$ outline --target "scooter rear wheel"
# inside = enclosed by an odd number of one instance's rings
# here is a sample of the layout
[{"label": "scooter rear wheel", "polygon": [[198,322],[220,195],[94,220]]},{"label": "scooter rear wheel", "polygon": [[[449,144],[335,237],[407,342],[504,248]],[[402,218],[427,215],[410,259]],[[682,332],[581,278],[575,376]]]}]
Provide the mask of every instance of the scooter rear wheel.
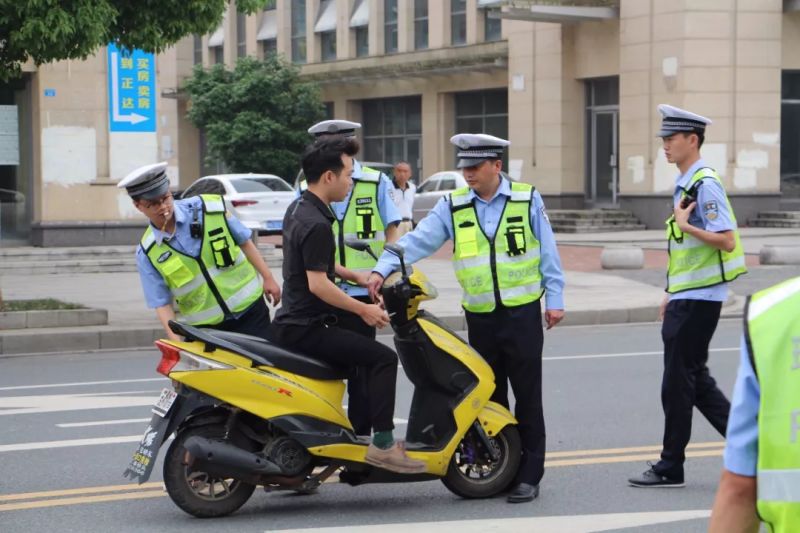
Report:
[{"label": "scooter rear wheel", "polygon": [[177,506],[189,514],[199,518],[209,518],[225,516],[235,512],[248,500],[255,490],[255,486],[237,480],[217,478],[203,472],[190,472],[185,462],[185,449],[183,444],[190,436],[196,436],[213,439],[223,438],[225,434],[225,427],[221,425],[209,425],[185,429],[180,432],[170,447],[164,461],[163,473],[165,486],[169,496]]},{"label": "scooter rear wheel", "polygon": [[491,444],[498,453],[499,457],[497,461],[482,459],[477,458],[480,451],[475,449],[475,439],[468,433],[459,445],[451,461],[446,474],[442,481],[450,491],[459,496],[471,499],[492,497],[506,490],[513,482],[517,473],[521,459],[521,440],[516,426],[509,425],[495,436],[489,438]]}]

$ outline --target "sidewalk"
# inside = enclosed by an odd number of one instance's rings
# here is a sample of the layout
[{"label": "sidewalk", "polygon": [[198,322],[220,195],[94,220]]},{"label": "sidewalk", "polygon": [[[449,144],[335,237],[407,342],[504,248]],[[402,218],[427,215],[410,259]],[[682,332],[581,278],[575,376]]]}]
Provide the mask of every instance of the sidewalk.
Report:
[{"label": "sidewalk", "polygon": [[[666,260],[662,231],[640,231],[620,233],[557,235],[566,279],[565,301],[566,313],[565,325],[584,325],[654,321],[663,295]],[[82,351],[112,348],[149,346],[162,332],[154,312],[145,306],[138,274],[134,272],[70,274],[9,274],[0,278],[4,298],[10,300],[48,297],[108,310],[109,324],[105,326],[0,331],[0,356],[60,350]],[[461,292],[450,264],[451,245],[447,244],[432,257],[417,264],[439,290],[439,298],[422,304],[424,308],[435,314],[455,329],[465,329],[464,315],[460,305]],[[800,267],[758,267],[758,255],[747,255],[751,273],[731,285],[735,295],[723,309],[723,316],[741,316],[745,294],[800,273]],[[622,243],[645,247],[645,269],[636,271],[603,271],[599,265],[602,246]],[[741,234],[748,254],[757,254],[762,244],[800,244],[800,230],[744,229]],[[280,270],[273,273],[280,279]]]}]

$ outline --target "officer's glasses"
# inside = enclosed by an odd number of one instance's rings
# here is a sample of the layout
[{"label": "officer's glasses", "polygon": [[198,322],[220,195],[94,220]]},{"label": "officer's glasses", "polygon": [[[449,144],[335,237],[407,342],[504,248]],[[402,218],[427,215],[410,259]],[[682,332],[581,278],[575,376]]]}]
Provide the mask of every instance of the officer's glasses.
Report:
[{"label": "officer's glasses", "polygon": [[173,198],[172,193],[169,193],[159,198],[152,200],[146,200],[142,202],[143,206],[147,209],[151,209],[159,207],[164,204],[169,204]]}]

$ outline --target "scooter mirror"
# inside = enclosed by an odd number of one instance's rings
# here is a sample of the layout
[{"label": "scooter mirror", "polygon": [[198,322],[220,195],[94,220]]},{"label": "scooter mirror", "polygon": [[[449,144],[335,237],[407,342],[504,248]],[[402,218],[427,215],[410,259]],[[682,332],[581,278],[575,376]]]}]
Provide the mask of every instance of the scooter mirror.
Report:
[{"label": "scooter mirror", "polygon": [[402,259],[404,255],[404,249],[402,246],[392,243],[388,243],[384,245],[384,249]]},{"label": "scooter mirror", "polygon": [[353,239],[346,239],[344,244],[348,247],[361,252],[366,252],[373,258],[377,261],[378,259],[368,242],[363,240]]}]

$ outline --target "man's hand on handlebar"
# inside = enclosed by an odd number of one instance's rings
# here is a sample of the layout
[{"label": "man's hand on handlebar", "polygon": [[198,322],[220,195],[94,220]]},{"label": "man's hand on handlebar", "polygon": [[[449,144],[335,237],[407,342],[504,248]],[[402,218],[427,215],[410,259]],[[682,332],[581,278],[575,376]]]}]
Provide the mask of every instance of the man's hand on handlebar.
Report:
[{"label": "man's hand on handlebar", "polygon": [[360,316],[365,323],[369,326],[379,328],[379,329],[385,327],[389,322],[389,318],[385,310],[378,305],[374,304],[364,304]]},{"label": "man's hand on handlebar", "polygon": [[369,295],[374,302],[380,301],[380,290],[385,279],[381,275],[376,272],[372,272],[369,277],[365,286],[369,289]]}]

